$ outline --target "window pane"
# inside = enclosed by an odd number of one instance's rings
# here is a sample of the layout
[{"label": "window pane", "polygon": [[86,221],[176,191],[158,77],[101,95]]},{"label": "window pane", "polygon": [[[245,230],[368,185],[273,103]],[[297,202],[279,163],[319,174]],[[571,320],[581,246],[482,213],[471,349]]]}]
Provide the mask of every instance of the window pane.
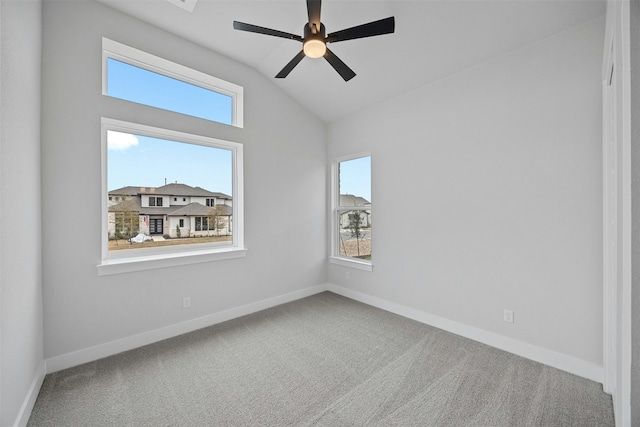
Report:
[{"label": "window pane", "polygon": [[[107,130],[107,164],[108,206],[108,251],[115,251],[203,243],[232,245],[231,217],[233,212],[233,152],[227,149]],[[221,200],[219,207],[207,206],[207,201],[213,198]]]},{"label": "window pane", "polygon": [[166,76],[110,58],[107,58],[107,92],[109,96],[201,118],[231,125],[232,121],[233,101],[232,97]]},{"label": "window pane", "polygon": [[339,254],[342,256],[357,258],[365,260],[371,260],[371,232],[370,211],[358,210],[338,210],[339,220]]},{"label": "window pane", "polygon": [[339,195],[336,224],[338,224],[337,237],[338,250],[337,255],[344,257],[357,258],[363,260],[371,260],[371,206],[371,156],[366,156],[360,158],[339,162],[338,167]]},{"label": "window pane", "polygon": [[371,157],[367,156],[351,160],[345,161],[339,163],[339,187],[341,196],[345,196],[350,195],[355,197],[341,197],[340,206],[358,206],[371,203]]}]

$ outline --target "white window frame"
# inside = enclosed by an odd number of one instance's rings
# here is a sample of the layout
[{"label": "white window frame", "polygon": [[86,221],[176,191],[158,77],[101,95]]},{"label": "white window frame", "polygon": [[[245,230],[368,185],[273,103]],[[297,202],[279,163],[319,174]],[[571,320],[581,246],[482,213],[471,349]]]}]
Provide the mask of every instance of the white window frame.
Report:
[{"label": "white window frame", "polygon": [[112,40],[102,37],[102,94],[108,97],[108,74],[107,63],[109,58],[184,82],[232,97],[232,126],[243,128],[243,87],[159,57]]},{"label": "white window frame", "polygon": [[[102,261],[97,265],[99,275],[108,275],[219,260],[244,257],[247,251],[244,245],[243,170],[243,144],[192,134],[107,118],[101,118],[102,167]],[[107,131],[113,131],[229,150],[232,152],[233,173],[232,195],[233,199],[232,214],[234,225],[231,245],[222,246],[209,243],[126,250],[127,251],[108,251],[108,193],[107,168],[108,152]]]},{"label": "white window frame", "polygon": [[[332,161],[331,170],[331,188],[330,237],[331,253],[329,259],[330,263],[353,268],[366,271],[373,271],[373,262],[340,255],[339,248],[339,241],[338,237],[340,230],[339,212],[345,208],[352,210],[372,211],[373,202],[371,207],[340,206],[339,165],[342,162],[353,160],[364,157],[369,157],[373,158],[370,152],[361,152],[337,158]],[[373,228],[370,235],[373,243]]]}]

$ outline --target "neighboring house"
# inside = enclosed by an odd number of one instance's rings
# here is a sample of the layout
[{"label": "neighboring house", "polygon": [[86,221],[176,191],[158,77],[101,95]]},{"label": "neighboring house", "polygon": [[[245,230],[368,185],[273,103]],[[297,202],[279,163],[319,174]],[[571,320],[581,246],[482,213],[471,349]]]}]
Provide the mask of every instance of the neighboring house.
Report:
[{"label": "neighboring house", "polygon": [[[349,206],[358,207],[371,207],[371,202],[370,202],[362,197],[349,194],[341,194],[340,197],[340,203],[339,201],[341,207]],[[371,210],[365,210],[361,212],[361,227],[367,228],[371,226]],[[348,215],[353,211],[347,211],[341,214],[341,222],[342,228],[348,228],[349,222]]]},{"label": "neighboring house", "polygon": [[173,183],[160,187],[139,187],[129,186],[110,191],[108,195],[108,230],[109,236],[114,236],[116,231],[116,223],[120,228],[120,232],[124,231],[123,220],[129,224],[127,231],[135,230],[148,235],[167,235],[171,237],[178,237],[178,228],[180,237],[216,235],[232,235],[232,198],[225,194],[177,183]]}]

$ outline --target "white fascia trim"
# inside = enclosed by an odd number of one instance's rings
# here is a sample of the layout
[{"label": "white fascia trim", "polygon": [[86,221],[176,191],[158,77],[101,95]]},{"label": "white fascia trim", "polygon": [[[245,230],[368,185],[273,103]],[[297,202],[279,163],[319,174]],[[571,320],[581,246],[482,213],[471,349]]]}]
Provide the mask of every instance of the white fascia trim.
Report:
[{"label": "white fascia trim", "polygon": [[526,358],[602,384],[603,372],[603,367],[580,359],[484,330],[447,319],[412,308],[408,307],[332,284],[328,284],[327,290],[352,299],[402,316],[473,340]]},{"label": "white fascia trim", "polygon": [[43,360],[35,374],[16,419],[12,426],[26,427],[31,414],[34,406],[43,383],[47,370],[46,361]]},{"label": "white fascia trim", "polygon": [[175,324],[112,341],[47,359],[46,363],[47,373],[51,373],[83,364],[116,354],[187,333],[233,319],[323,292],[327,290],[327,284],[318,285],[244,305]]}]

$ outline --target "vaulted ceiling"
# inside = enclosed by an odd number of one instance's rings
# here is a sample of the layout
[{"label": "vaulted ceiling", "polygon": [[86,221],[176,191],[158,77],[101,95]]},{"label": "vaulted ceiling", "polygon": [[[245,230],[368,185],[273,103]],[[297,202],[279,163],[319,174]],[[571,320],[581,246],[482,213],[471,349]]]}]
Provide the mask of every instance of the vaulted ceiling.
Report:
[{"label": "vaulted ceiling", "polygon": [[328,33],[395,15],[396,29],[394,34],[330,44],[330,49],[357,73],[356,77],[345,83],[324,59],[304,59],[285,80],[273,78],[302,48],[297,41],[233,30],[232,22],[236,20],[301,35],[307,19],[306,0],[198,0],[192,12],[175,5],[182,0],[100,0],[105,4],[255,68],[324,121],[329,122],[377,103],[433,82],[603,15],[605,11],[605,2],[592,0],[410,0],[369,1],[365,0],[323,0],[321,16]]}]

